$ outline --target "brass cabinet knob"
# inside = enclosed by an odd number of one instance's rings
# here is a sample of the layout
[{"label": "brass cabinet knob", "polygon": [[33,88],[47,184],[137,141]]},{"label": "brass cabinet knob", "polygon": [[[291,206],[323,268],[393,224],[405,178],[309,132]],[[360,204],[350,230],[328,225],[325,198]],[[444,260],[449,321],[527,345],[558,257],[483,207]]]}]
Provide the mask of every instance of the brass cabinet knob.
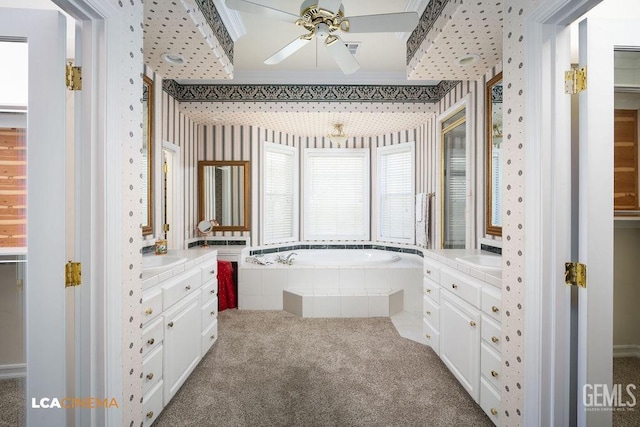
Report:
[{"label": "brass cabinet knob", "polygon": [[150,419],[151,418],[153,418],[154,413],[152,412],[154,411],[149,411],[146,415],[146,417]]},{"label": "brass cabinet knob", "polygon": [[491,414],[495,416],[496,415],[498,414],[498,410],[495,408],[491,408],[490,410]]},{"label": "brass cabinet knob", "polygon": [[492,342],[495,343],[497,343],[499,340],[499,338],[494,336],[492,338]]},{"label": "brass cabinet knob", "polygon": [[148,340],[147,343],[149,345],[153,345],[155,341],[155,340],[156,339],[152,338]]},{"label": "brass cabinet knob", "polygon": [[426,315],[429,315],[430,317],[431,313],[430,311],[426,311]]},{"label": "brass cabinet knob", "polygon": [[456,284],[452,284],[452,288],[454,289],[458,289],[458,285]]},{"label": "brass cabinet knob", "polygon": [[215,289],[213,289],[209,292],[212,294],[215,294],[216,293]]},{"label": "brass cabinet knob", "polygon": [[492,311],[493,313],[497,313],[499,312],[499,308],[495,306],[492,306]]},{"label": "brass cabinet knob", "polygon": [[174,322],[172,321],[173,322],[169,322],[168,325],[169,327],[173,327],[174,326]]},{"label": "brass cabinet knob", "polygon": [[215,316],[216,312],[214,311],[212,311],[211,314],[211,316]]},{"label": "brass cabinet knob", "polygon": [[188,291],[192,288],[191,287],[190,285],[186,285],[185,288],[186,291]]},{"label": "brass cabinet knob", "polygon": [[153,309],[152,308],[148,308],[145,310],[145,314],[147,315],[151,315],[153,313]]},{"label": "brass cabinet knob", "polygon": [[426,291],[427,293],[431,293],[431,289],[427,289]]},{"label": "brass cabinet knob", "polygon": [[475,327],[477,325],[475,321],[471,321],[469,322],[470,326]]},{"label": "brass cabinet knob", "polygon": [[148,373],[150,374],[147,374],[146,378],[149,380],[153,379],[154,375],[153,373]]},{"label": "brass cabinet knob", "polygon": [[425,336],[429,341],[431,339],[431,335],[427,334],[425,334]]},{"label": "brass cabinet knob", "polygon": [[492,369],[491,374],[494,378],[497,378],[498,376],[498,371],[497,373],[494,369],[493,371]]}]

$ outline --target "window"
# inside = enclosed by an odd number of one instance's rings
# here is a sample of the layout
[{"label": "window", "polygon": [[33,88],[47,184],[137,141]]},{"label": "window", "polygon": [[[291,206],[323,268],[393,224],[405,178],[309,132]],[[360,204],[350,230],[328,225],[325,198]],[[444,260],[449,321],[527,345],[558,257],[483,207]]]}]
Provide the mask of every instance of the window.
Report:
[{"label": "window", "polygon": [[369,211],[369,149],[307,149],[305,153],[305,177],[304,234],[306,240],[370,240]]},{"label": "window", "polygon": [[462,249],[466,247],[466,149],[466,125],[465,108],[442,123],[443,174],[442,178],[443,188],[442,223],[443,230],[442,249]]},{"label": "window", "polygon": [[264,147],[263,180],[263,198],[264,202],[263,227],[263,244],[276,243],[298,240],[298,172],[297,149],[294,147],[265,142]]},{"label": "window", "polygon": [[414,191],[415,186],[414,171],[415,144],[412,142],[378,148],[377,153],[378,197],[378,240],[413,244],[415,240],[415,229],[414,222],[415,218]]}]

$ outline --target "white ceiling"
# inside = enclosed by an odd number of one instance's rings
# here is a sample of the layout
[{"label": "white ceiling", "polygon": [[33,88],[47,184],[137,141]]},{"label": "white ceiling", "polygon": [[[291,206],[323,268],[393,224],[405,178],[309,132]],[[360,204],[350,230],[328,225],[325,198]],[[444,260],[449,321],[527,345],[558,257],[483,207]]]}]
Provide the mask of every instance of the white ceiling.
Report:
[{"label": "white ceiling", "polygon": [[[408,68],[406,63],[408,34],[385,33],[373,34],[339,34],[343,41],[362,42],[356,57],[362,68],[350,76],[344,76],[322,46],[312,42],[277,65],[264,65],[264,60],[297,37],[305,33],[304,29],[288,22],[264,19],[256,15],[228,10],[222,0],[213,0],[224,23],[235,40],[233,65],[220,65],[219,53],[207,47],[207,41],[203,40],[201,23],[193,12],[195,0],[146,0],[145,5],[145,58],[148,65],[161,75],[184,84],[194,83],[215,84],[316,84],[433,85],[442,80],[475,80],[500,61],[502,48],[501,3],[497,0],[468,4],[458,0],[450,0],[435,27],[438,35],[427,37]],[[406,103],[337,103],[247,102],[180,102],[180,109],[198,123],[242,124],[257,126],[301,136],[324,135],[332,131],[334,123],[345,123],[345,132],[353,136],[372,136],[418,127],[434,110],[434,104]],[[345,17],[413,10],[421,15],[429,0],[343,0]],[[299,0],[251,0],[257,3],[299,15]],[[182,53],[188,63],[181,66],[169,66],[159,59],[163,52]],[[480,54],[480,61],[465,68],[455,64],[455,59],[469,53]],[[419,80],[407,80],[407,72]]]}]

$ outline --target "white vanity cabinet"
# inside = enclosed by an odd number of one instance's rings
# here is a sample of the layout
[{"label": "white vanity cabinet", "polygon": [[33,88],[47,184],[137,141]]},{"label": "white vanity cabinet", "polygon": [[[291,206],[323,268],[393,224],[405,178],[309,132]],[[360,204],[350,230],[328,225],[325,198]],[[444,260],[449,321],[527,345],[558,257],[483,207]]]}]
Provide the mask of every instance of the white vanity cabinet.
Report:
[{"label": "white vanity cabinet", "polygon": [[423,334],[427,342],[472,397],[496,425],[500,424],[501,359],[500,349],[501,341],[501,289],[480,279],[484,274],[468,275],[468,267],[464,272],[454,268],[451,262],[445,263],[425,256],[424,263],[423,292]]},{"label": "white vanity cabinet", "polygon": [[211,321],[203,316],[205,306],[209,313],[214,312],[217,320],[217,260],[215,251],[195,251],[183,251],[187,256],[187,261],[179,266],[144,279],[143,284],[142,314],[143,318],[142,346],[143,362],[142,370],[144,426],[150,426],[193,371],[213,342],[205,350],[202,345],[202,329],[215,326],[215,334],[217,339],[217,321],[213,326]]}]

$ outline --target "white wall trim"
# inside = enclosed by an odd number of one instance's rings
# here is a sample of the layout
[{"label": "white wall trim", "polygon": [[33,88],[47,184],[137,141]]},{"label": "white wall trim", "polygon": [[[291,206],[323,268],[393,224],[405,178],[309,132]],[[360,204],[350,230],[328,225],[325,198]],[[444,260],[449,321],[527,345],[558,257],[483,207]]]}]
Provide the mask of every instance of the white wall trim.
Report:
[{"label": "white wall trim", "polygon": [[20,364],[12,364],[0,365],[0,379],[22,378],[26,377],[26,363]]},{"label": "white wall trim", "polygon": [[613,357],[635,357],[640,358],[640,345],[613,345]]},{"label": "white wall trim", "polygon": [[[183,186],[183,173],[172,173],[174,182],[173,201],[173,214],[174,222],[168,236],[172,236],[169,240],[169,245],[171,249],[185,249],[185,242],[181,235],[181,231],[184,230],[184,210],[179,208],[179,201],[182,200]],[[162,141],[162,148],[171,152],[173,161],[169,171],[181,171],[181,150],[179,145],[166,141]],[[176,243],[174,248],[172,242]],[[161,129],[159,127],[155,129]]]}]

